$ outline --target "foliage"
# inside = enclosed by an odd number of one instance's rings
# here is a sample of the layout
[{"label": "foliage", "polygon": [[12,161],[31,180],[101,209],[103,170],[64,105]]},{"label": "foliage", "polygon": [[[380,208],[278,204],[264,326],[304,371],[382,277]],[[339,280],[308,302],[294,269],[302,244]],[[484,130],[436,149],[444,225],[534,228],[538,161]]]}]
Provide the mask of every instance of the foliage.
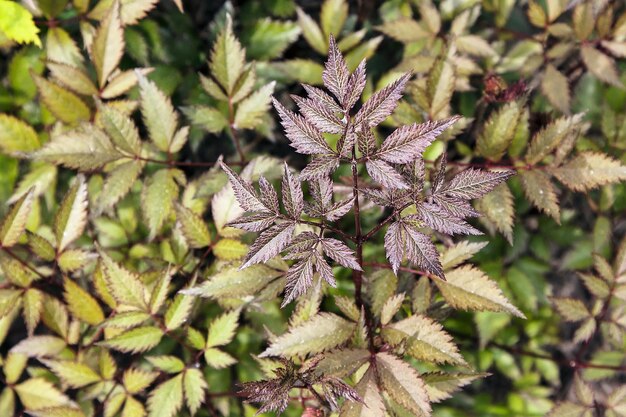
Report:
[{"label": "foliage", "polygon": [[0,296],[0,416],[95,417],[251,416],[256,412],[269,415],[358,417],[399,416],[625,416],[626,286],[626,92],[626,11],[622,3],[597,0],[461,1],[310,2],[287,0],[225,2],[133,0],[0,2]]}]

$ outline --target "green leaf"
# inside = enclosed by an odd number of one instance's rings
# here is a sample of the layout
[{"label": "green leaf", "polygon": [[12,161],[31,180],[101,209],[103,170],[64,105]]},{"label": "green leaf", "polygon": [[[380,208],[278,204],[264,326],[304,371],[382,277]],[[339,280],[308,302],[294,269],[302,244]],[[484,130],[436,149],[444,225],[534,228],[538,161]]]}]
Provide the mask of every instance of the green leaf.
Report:
[{"label": "green leaf", "polygon": [[254,25],[249,29],[249,33],[245,34],[245,43],[247,46],[247,56],[253,59],[268,61],[279,57],[298,37],[300,33],[300,29],[296,23],[285,21],[275,21],[268,18],[264,18],[255,21]]},{"label": "green leaf", "polygon": [[463,310],[484,311],[508,312],[518,317],[524,318],[525,316],[507,300],[495,282],[490,280],[483,272],[469,265],[452,270],[446,273],[446,281],[439,279],[434,279],[435,283],[448,303],[454,308]]},{"label": "green leaf", "polygon": [[35,411],[29,411],[28,414],[34,417],[85,417],[85,415],[81,409],[64,406],[59,407],[48,407]]},{"label": "green leaf", "polygon": [[210,348],[225,345],[231,342],[234,337],[238,324],[239,310],[235,310],[223,314],[210,323],[206,344],[206,348]]},{"label": "green leaf", "polygon": [[[136,24],[141,18],[145,17],[148,12],[155,7],[159,0],[120,0],[121,10],[120,9],[121,20],[124,26]],[[100,0],[96,5],[89,13],[89,17],[93,19],[100,20],[106,17],[115,0]]]},{"label": "green leaf", "polygon": [[148,180],[142,191],[141,198],[141,207],[148,227],[150,231],[150,241],[156,237],[165,222],[170,216],[173,210],[175,198],[177,198],[179,189],[174,179],[173,171],[166,169],[162,169],[153,174]]},{"label": "green leaf", "polygon": [[105,133],[90,124],[85,124],[79,128],[62,134],[53,136],[52,140],[46,143],[44,147],[32,154],[32,158],[41,161],[49,162],[71,168],[77,169],[83,171],[90,171],[100,168],[106,164],[123,157],[113,146]]},{"label": "green leaf", "polygon": [[624,86],[616,68],[615,61],[607,55],[595,48],[587,44],[583,44],[580,51],[582,60],[589,72],[600,80],[619,88],[623,90]]},{"label": "green leaf", "polygon": [[552,65],[548,64],[544,73],[541,84],[541,89],[543,93],[554,107],[563,113],[569,113],[571,101],[569,83],[566,77]]},{"label": "green leaf", "polygon": [[64,340],[54,336],[49,336],[33,336],[22,340],[10,350],[11,352],[24,354],[30,357],[50,357],[55,356],[61,352],[66,347],[66,343]]},{"label": "green leaf", "polygon": [[162,355],[160,356],[150,356],[145,358],[148,362],[161,371],[172,374],[182,372],[185,368],[185,363],[177,357],[168,355]]},{"label": "green leaf", "polygon": [[320,13],[320,18],[322,29],[326,40],[331,35],[335,37],[338,37],[343,27],[348,15],[348,3],[344,0],[325,0],[322,5]]},{"label": "green leaf", "polygon": [[158,372],[150,372],[139,369],[134,368],[130,368],[125,371],[123,377],[123,384],[126,390],[131,394],[136,394],[141,392],[155,381],[159,374]]},{"label": "green leaf", "polygon": [[355,389],[363,401],[362,402],[350,401],[345,401],[341,409],[340,415],[343,417],[377,417],[385,415],[385,405],[377,383],[375,372],[371,366],[359,381],[355,387]]},{"label": "green leaf", "polygon": [[37,87],[41,100],[55,117],[59,120],[67,124],[72,125],[76,124],[81,121],[88,121],[91,116],[91,111],[87,106],[78,96],[55,83],[49,81],[37,75],[32,74],[33,79]]},{"label": "green leaf", "polygon": [[364,364],[370,360],[371,354],[367,349],[342,349],[329,352],[325,352],[312,358],[311,362],[316,363],[314,370],[315,374],[334,376],[340,378],[347,377],[353,374]]},{"label": "green leaf", "polygon": [[186,370],[184,374],[183,381],[184,394],[187,404],[192,416],[198,411],[205,399],[206,393],[208,386],[202,372],[198,369],[191,368]]},{"label": "green leaf", "polygon": [[406,344],[406,353],[418,360],[435,363],[440,363],[465,364],[465,361],[459,352],[450,335],[444,331],[442,326],[438,323],[427,317],[418,315],[414,315],[388,326],[383,330],[383,338],[395,346],[405,341]]},{"label": "green leaf", "polygon": [[334,314],[325,312],[317,315],[308,321],[296,327],[292,328],[286,333],[272,341],[270,345],[259,357],[276,356],[295,356],[321,352],[325,350],[333,348],[344,343],[352,334],[354,330],[354,324],[349,322]]},{"label": "green leaf", "polygon": [[451,97],[454,90],[455,80],[455,69],[444,55],[436,60],[429,74],[426,85],[426,91],[428,98],[430,118],[434,120],[442,119],[448,116]]},{"label": "green leaf", "polygon": [[28,360],[28,356],[24,354],[12,352],[9,352],[4,361],[2,365],[3,367],[3,372],[5,377],[5,381],[10,384],[15,384],[20,378],[26,366]]},{"label": "green leaf", "polygon": [[63,272],[68,273],[84,268],[89,262],[97,258],[94,254],[78,249],[65,250],[65,251],[59,255],[58,260],[59,267]]},{"label": "green leaf", "polygon": [[73,316],[82,321],[91,325],[97,325],[104,321],[105,317],[103,312],[98,302],[85,290],[69,278],[65,277],[64,280],[64,297],[70,312]]},{"label": "green leaf", "polygon": [[213,245],[212,250],[213,254],[219,259],[228,261],[237,260],[243,258],[247,254],[249,249],[247,245],[238,240],[233,239],[223,238]]},{"label": "green leaf", "polygon": [[105,180],[101,191],[96,202],[94,211],[97,215],[115,206],[131,189],[136,182],[143,171],[144,163],[141,161],[131,160],[131,161],[117,165],[109,174]]},{"label": "green leaf", "polygon": [[64,383],[73,388],[80,388],[97,382],[101,380],[101,377],[93,370],[85,364],[79,363],[73,361],[65,360],[58,361],[54,360],[41,360],[42,363],[52,370],[52,372],[60,378]]},{"label": "green leaf", "polygon": [[378,353],[376,356],[376,363],[379,377],[383,388],[392,399],[400,404],[415,415],[424,415],[429,416],[431,413],[431,408],[423,380],[418,376],[417,372],[412,366],[400,359],[388,353]]},{"label": "green leaf", "polygon": [[36,150],[41,146],[40,141],[35,131],[31,126],[19,119],[6,114],[0,114],[0,151],[9,154],[20,152],[28,152]]},{"label": "green leaf", "polygon": [[169,270],[161,272],[159,279],[153,289],[150,299],[149,305],[151,314],[157,314],[160,309],[164,303],[167,297],[170,283],[172,277]]},{"label": "green leaf", "polygon": [[493,226],[505,236],[510,243],[512,243],[513,235],[514,211],[514,205],[513,196],[510,189],[506,183],[502,183],[495,188],[489,193],[482,197],[477,203],[477,208]]},{"label": "green leaf", "polygon": [[38,0],[37,5],[46,16],[46,17],[53,18],[60,14],[65,8],[70,0]]},{"label": "green leaf", "polygon": [[558,199],[555,188],[551,181],[549,176],[542,171],[538,170],[525,170],[520,173],[520,178],[525,194],[532,204],[551,217],[558,223],[560,223],[560,211],[558,203]]},{"label": "green leaf", "polygon": [[298,21],[304,37],[310,46],[320,54],[326,55],[328,51],[328,43],[327,39],[323,34],[318,24],[307,14],[299,7],[297,9]]},{"label": "green leaf", "polygon": [[446,270],[453,268],[463,263],[467,260],[471,258],[477,253],[481,251],[484,247],[488,245],[488,242],[477,242],[461,241],[445,249],[441,254],[440,258],[443,269]]},{"label": "green leaf", "polygon": [[53,78],[60,84],[69,88],[73,91],[79,94],[89,96],[96,95],[98,94],[98,90],[89,76],[84,70],[71,65],[52,62],[48,62],[47,66],[50,71]]},{"label": "green leaf", "polygon": [[218,133],[228,126],[228,120],[218,109],[205,106],[192,106],[183,108],[183,111],[193,125],[201,126],[203,128],[212,133]]},{"label": "green leaf", "polygon": [[82,235],[87,222],[87,204],[88,206],[87,186],[83,176],[79,175],[73,185],[68,191],[65,196],[55,217],[54,225],[54,229],[57,245],[57,249],[60,253],[72,242]]},{"label": "green leaf", "polygon": [[176,207],[177,219],[181,227],[182,232],[189,247],[194,248],[201,248],[209,246],[211,243],[211,238],[210,233],[203,219],[187,207],[177,204]]},{"label": "green leaf", "polygon": [[46,56],[49,61],[53,61],[58,63],[70,65],[79,68],[83,66],[84,59],[81,51],[67,31],[60,27],[50,27],[46,35]]},{"label": "green leaf", "polygon": [[122,151],[133,156],[141,154],[141,142],[138,130],[130,117],[113,107],[101,104],[98,108],[99,113],[103,128],[115,146]]},{"label": "green leaf", "polygon": [[28,334],[32,335],[41,318],[43,303],[43,293],[36,289],[30,288],[26,290],[23,296],[23,314],[27,329]]},{"label": "green leaf", "polygon": [[145,311],[149,311],[146,300],[146,289],[136,274],[132,273],[115,262],[101,250],[99,252],[101,257],[104,276],[107,287],[117,302],[138,308]]},{"label": "green leaf", "polygon": [[0,224],[0,247],[4,247],[8,248],[16,244],[23,233],[25,229],[27,221],[31,211],[33,202],[33,188],[31,190],[16,202],[9,212],[5,216]]},{"label": "green leaf", "polygon": [[460,388],[478,379],[488,376],[488,374],[480,373],[472,373],[454,372],[448,373],[440,372],[424,373],[422,377],[426,385],[426,390],[431,402],[436,403],[440,402],[451,397],[451,394],[455,392]]},{"label": "green leaf", "polygon": [[235,90],[235,85],[243,72],[245,63],[245,51],[233,33],[231,15],[227,15],[226,24],[223,29],[219,34],[213,46],[209,66],[212,74],[226,92],[230,98]]},{"label": "green leaf", "polygon": [[164,318],[166,329],[169,331],[176,329],[182,325],[187,319],[193,306],[195,300],[194,297],[182,295],[177,295],[167,309]]},{"label": "green leaf", "polygon": [[28,43],[33,43],[41,48],[41,42],[38,36],[39,30],[33,21],[33,17],[29,11],[21,5],[13,1],[4,0],[0,0],[0,33],[12,40],[21,44]]},{"label": "green leaf", "polygon": [[583,114],[577,114],[570,117],[562,117],[552,122],[536,134],[533,138],[525,158],[527,163],[533,165],[537,164],[545,157],[559,146],[568,136],[576,133],[579,129]]},{"label": "green leaf", "polygon": [[57,177],[57,167],[51,164],[41,163],[43,164],[35,164],[28,173],[23,176],[13,194],[7,202],[7,204],[12,204],[29,192],[31,188],[34,188],[34,196],[37,197],[45,193],[48,189],[53,188]]},{"label": "green leaf", "polygon": [[207,364],[216,369],[222,369],[237,363],[237,360],[227,353],[215,348],[209,348],[204,351],[204,357]]},{"label": "green leaf", "polygon": [[591,317],[591,314],[583,302],[577,299],[567,298],[552,298],[552,302],[558,312],[566,321],[571,322],[577,322],[585,319]]},{"label": "green leaf", "polygon": [[101,21],[100,26],[94,36],[91,46],[91,55],[98,76],[99,86],[102,88],[106,83],[109,76],[118,66],[124,51],[124,37],[120,15],[120,4],[116,0],[111,6],[109,11],[105,18]]},{"label": "green leaf", "polygon": [[71,404],[70,399],[62,393],[50,382],[42,378],[31,378],[15,386],[14,388],[20,400],[26,409],[31,410],[38,410],[50,407],[69,405]]},{"label": "green leaf", "polygon": [[145,326],[132,329],[118,335],[108,340],[99,343],[100,345],[124,352],[129,353],[137,353],[144,352],[156,346],[160,341],[163,334],[161,329],[151,326]]},{"label": "green leaf", "polygon": [[220,299],[221,298],[242,297],[255,294],[262,289],[272,281],[285,274],[284,272],[273,269],[265,265],[260,265],[256,264],[242,270],[237,267],[227,267],[220,271],[198,286],[181,291],[184,294]]},{"label": "green leaf", "polygon": [[577,191],[584,191],[595,188],[599,186],[618,182],[626,180],[626,167],[618,161],[607,155],[595,152],[584,152],[577,155],[561,167],[553,169],[550,171],[559,181],[572,190]]},{"label": "green leaf", "polygon": [[521,103],[514,101],[505,105],[491,114],[484,126],[483,130],[477,140],[477,151],[484,157],[496,161],[500,160],[511,143],[515,135],[517,125],[522,113]]},{"label": "green leaf", "polygon": [[238,104],[234,121],[233,128],[238,129],[253,129],[259,125],[262,121],[262,116],[268,112],[271,98],[275,86],[275,82],[271,82],[260,88]]},{"label": "green leaf", "polygon": [[149,413],[149,417],[172,417],[176,415],[183,405],[183,373],[176,376],[161,384],[151,392],[147,402]]},{"label": "green leaf", "polygon": [[157,87],[155,83],[145,78],[141,73],[137,72],[137,76],[139,80],[141,112],[151,140],[159,150],[166,152],[170,151],[175,135],[178,122],[178,116],[174,109],[170,99]]}]

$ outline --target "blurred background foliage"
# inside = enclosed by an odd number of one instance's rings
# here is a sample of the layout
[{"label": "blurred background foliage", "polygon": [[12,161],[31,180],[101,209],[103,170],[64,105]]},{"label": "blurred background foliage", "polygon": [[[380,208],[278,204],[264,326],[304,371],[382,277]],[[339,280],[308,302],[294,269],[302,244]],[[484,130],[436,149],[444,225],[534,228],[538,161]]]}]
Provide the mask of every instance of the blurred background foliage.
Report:
[{"label": "blurred background foliage", "polygon": [[[380,133],[400,124],[463,115],[456,127],[427,149],[424,159],[432,166],[446,149],[450,167],[514,168],[519,174],[477,204],[484,215],[477,224],[490,234],[469,240],[487,244],[472,259],[526,316],[525,320],[494,312],[453,312],[433,295],[424,311],[443,322],[473,370],[489,374],[435,407],[435,416],[626,416],[626,246],[620,244],[626,232],[626,111],[626,15],[624,2],[607,0],[460,0],[314,1],[274,0],[233,2],[130,0],[73,0],[0,1],[0,213],[4,215],[21,203],[29,206],[25,235],[13,241],[3,236],[0,331],[3,391],[0,397],[0,415],[43,415],[41,405],[79,403],[85,416],[143,415],[144,405],[151,415],[252,416],[256,409],[234,394],[240,382],[261,379],[270,364],[255,359],[269,334],[284,333],[294,308],[279,309],[278,287],[259,294],[253,283],[240,294],[193,302],[175,293],[200,276],[200,280],[244,255],[249,240],[223,226],[234,217],[229,201],[215,201],[227,178],[209,165],[223,155],[236,164],[254,160],[251,178],[279,179],[281,158],[300,168],[305,161],[290,151],[268,102],[270,93],[284,103],[289,94],[301,92],[300,82],[319,86],[330,35],[335,36],[351,71],[366,57],[369,75],[365,97],[409,70],[415,74],[402,102]],[[94,262],[98,249],[140,274],[147,291],[158,291],[158,270],[169,264],[175,272],[169,297],[189,304],[181,327],[136,350],[113,344],[93,350],[103,329],[107,340],[115,339],[120,329],[104,326],[104,312],[115,311],[117,303],[99,282],[103,261]],[[79,150],[70,161],[38,149],[84,121],[106,127],[106,119],[124,115],[139,123],[138,106],[147,121],[138,132],[157,146],[144,147],[130,165],[83,164]],[[185,396],[186,408],[149,404],[148,393],[164,402],[179,403],[178,397],[151,391],[195,362],[209,386],[203,406]],[[212,347],[202,346],[209,324],[226,309],[240,306],[243,299],[254,306],[235,318],[236,333],[224,339],[223,356],[198,361],[184,345],[200,342],[200,354]],[[225,38],[230,29],[245,50],[247,85],[214,86],[220,70],[210,63],[222,43],[229,55],[237,44]],[[71,249],[62,248],[58,214],[84,189],[89,191],[90,218],[75,237]],[[179,113],[173,125],[191,128],[159,147],[157,127],[150,125],[150,103],[169,104]],[[48,358],[53,350],[63,361],[79,357],[99,372],[86,384],[70,381]],[[195,247],[175,219],[193,216],[204,219],[207,230]],[[121,386],[121,375],[131,367],[142,368],[148,384],[133,391]],[[149,363],[137,352],[150,349],[150,354],[178,357],[181,363]],[[352,295],[353,287],[346,274],[332,295]],[[302,416],[304,399],[295,398],[285,415]],[[94,301],[100,314],[87,315],[76,299]],[[416,276],[407,274],[391,292],[411,289]],[[383,239],[365,250],[384,261]],[[117,35],[111,8],[117,6],[123,33]],[[162,315],[150,311],[157,325],[165,326],[170,305]],[[365,224],[375,225],[381,212],[367,210]],[[321,311],[338,311],[331,299],[323,299]],[[99,39],[120,51],[97,52]],[[134,68],[146,76],[140,95]],[[98,135],[85,130],[86,143]],[[58,340],[31,338],[52,335]]]}]

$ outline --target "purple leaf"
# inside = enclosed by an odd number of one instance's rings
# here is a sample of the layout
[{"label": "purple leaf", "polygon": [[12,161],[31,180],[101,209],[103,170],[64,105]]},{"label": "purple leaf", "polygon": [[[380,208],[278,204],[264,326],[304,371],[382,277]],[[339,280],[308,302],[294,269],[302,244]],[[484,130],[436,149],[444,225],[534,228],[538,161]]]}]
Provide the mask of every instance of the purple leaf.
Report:
[{"label": "purple leaf", "polygon": [[301,187],[300,182],[292,175],[286,162],[284,164],[284,174],[282,184],[282,188],[283,204],[286,210],[292,219],[298,220],[301,216],[304,205],[303,193]]},{"label": "purple leaf", "polygon": [[322,278],[330,285],[333,287],[336,287],[336,281],[333,274],[332,269],[325,260],[319,253],[315,253],[315,263],[316,269],[320,276]]},{"label": "purple leaf", "polygon": [[457,174],[441,191],[450,197],[469,200],[481,197],[489,192],[498,185],[514,175],[514,171],[509,170],[503,171],[485,171],[471,168]]},{"label": "purple leaf", "polygon": [[405,223],[405,228],[407,237],[406,242],[406,255],[409,260],[423,270],[439,277],[445,279],[442,267],[439,258],[439,254],[435,246],[432,242],[429,236],[421,232],[413,225],[409,223]]},{"label": "purple leaf", "polygon": [[447,157],[444,152],[440,160],[440,166],[435,177],[432,182],[432,187],[431,189],[433,194],[436,194],[443,185],[445,180],[445,176],[447,163]]},{"label": "purple leaf", "polygon": [[333,133],[340,133],[344,127],[338,117],[321,102],[313,99],[306,99],[293,95],[292,98],[296,103],[300,111],[307,121],[309,122],[322,132]]},{"label": "purple leaf", "polygon": [[379,124],[394,111],[401,96],[405,85],[412,74],[407,73],[389,85],[372,95],[358,112],[355,117],[357,124],[366,124],[373,127]]},{"label": "purple leaf", "polygon": [[292,266],[290,268],[286,274],[285,296],[281,306],[282,308],[301,295],[305,293],[312,283],[313,273],[313,258],[312,256],[298,262]]},{"label": "purple leaf", "polygon": [[318,203],[321,208],[324,209],[330,205],[332,201],[333,195],[333,184],[329,177],[323,177],[315,181],[311,182],[310,191],[314,201]]},{"label": "purple leaf", "polygon": [[259,198],[251,184],[246,181],[230,169],[227,165],[220,161],[221,168],[227,173],[237,201],[242,208],[247,211],[252,211],[265,212],[270,211]]},{"label": "purple leaf", "polygon": [[364,58],[356,69],[350,76],[347,84],[345,96],[342,99],[342,105],[346,110],[350,110],[356,103],[360,97],[366,84],[366,62]]},{"label": "purple leaf", "polygon": [[425,123],[402,126],[397,129],[390,135],[385,140],[382,144],[380,149],[375,155],[384,160],[391,163],[398,163],[402,164],[411,162],[418,156],[447,128],[460,118],[458,116],[439,121],[430,121]]},{"label": "purple leaf", "polygon": [[353,125],[349,124],[345,130],[345,134],[341,136],[337,143],[337,150],[340,155],[347,158],[351,157],[354,148],[356,143],[357,136]]},{"label": "purple leaf", "polygon": [[366,160],[366,167],[368,172],[373,179],[385,187],[399,189],[405,189],[409,187],[402,176],[390,165],[381,160]]},{"label": "purple leaf", "polygon": [[432,201],[453,216],[458,218],[477,217],[481,214],[475,210],[468,201],[448,197],[440,194],[437,194],[432,197]]},{"label": "purple leaf", "polygon": [[385,235],[384,244],[386,252],[386,256],[389,261],[396,276],[404,257],[404,225],[400,222],[395,222],[390,225]]},{"label": "purple leaf", "polygon": [[306,91],[310,99],[323,103],[331,112],[338,113],[343,113],[342,109],[332,97],[322,90],[318,88],[305,84],[301,84]]},{"label": "purple leaf", "polygon": [[354,253],[345,243],[333,238],[323,238],[321,242],[324,253],[336,262],[345,267],[354,270],[360,271],[362,270]]},{"label": "purple leaf", "polygon": [[268,180],[261,176],[259,180],[260,190],[260,198],[264,205],[269,209],[275,213],[279,214],[279,206],[278,197],[276,191],[272,185]]},{"label": "purple leaf", "polygon": [[261,233],[250,247],[249,252],[244,260],[244,264],[239,268],[242,269],[254,264],[265,262],[277,255],[291,242],[295,228],[295,223],[289,222],[275,224]]},{"label": "purple leaf", "polygon": [[336,170],[339,165],[339,159],[334,155],[321,155],[313,158],[305,168],[301,171],[300,176],[301,179],[310,180],[326,177]]},{"label": "purple leaf", "polygon": [[376,140],[372,130],[367,124],[366,126],[362,126],[362,128],[357,134],[357,143],[359,151],[365,156],[368,156],[374,153],[376,149]]},{"label": "purple leaf", "polygon": [[261,212],[249,215],[245,215],[234,220],[228,223],[227,222],[227,226],[235,227],[249,232],[259,232],[267,228],[274,222],[276,218],[275,214],[267,212]]},{"label": "purple leaf", "polygon": [[349,78],[349,70],[343,57],[336,44],[334,37],[331,36],[330,39],[328,60],[325,65],[325,69],[322,74],[322,77],[325,87],[334,94],[338,101],[342,101],[346,95],[346,91]]},{"label": "purple leaf", "polygon": [[329,154],[334,153],[323,138],[322,133],[318,130],[301,116],[294,113],[288,110],[283,106],[277,100],[273,99],[274,106],[278,112],[287,137],[296,151],[303,154]]},{"label": "purple leaf", "polygon": [[407,219],[418,219],[432,229],[442,233],[450,235],[457,234],[479,235],[483,234],[463,220],[452,216],[445,210],[437,205],[429,203],[422,203],[417,205],[417,216],[408,216]]},{"label": "purple leaf", "polygon": [[289,260],[298,259],[303,259],[310,256],[312,251],[315,250],[320,240],[318,235],[309,231],[305,231],[296,236],[288,246],[283,250],[287,253],[283,258]]},{"label": "purple leaf", "polygon": [[349,212],[353,206],[354,202],[354,197],[340,201],[333,204],[324,214],[325,218],[329,221],[335,221],[339,219]]}]

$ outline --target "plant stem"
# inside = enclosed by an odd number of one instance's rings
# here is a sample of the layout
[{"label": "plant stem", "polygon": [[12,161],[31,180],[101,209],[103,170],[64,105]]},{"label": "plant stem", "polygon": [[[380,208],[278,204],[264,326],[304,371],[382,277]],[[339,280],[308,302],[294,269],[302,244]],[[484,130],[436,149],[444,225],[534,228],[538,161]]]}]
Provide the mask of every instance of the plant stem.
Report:
[{"label": "plant stem", "polygon": [[[356,251],[357,260],[362,270],[363,264],[363,260],[362,247],[363,243],[360,216],[359,196],[358,185],[358,172],[357,165],[356,150],[353,149],[352,170],[353,193],[354,203],[354,207],[356,242],[357,246]],[[353,270],[352,276],[355,287],[355,298],[356,304],[359,309],[363,308],[362,287],[362,271]]]},{"label": "plant stem", "polygon": [[233,107],[233,103],[231,97],[229,97],[228,104],[229,119],[228,128],[229,133],[233,141],[237,153],[242,164],[245,164],[246,160],[245,155],[241,146],[240,140],[239,140],[234,123],[234,118],[235,116]]}]

